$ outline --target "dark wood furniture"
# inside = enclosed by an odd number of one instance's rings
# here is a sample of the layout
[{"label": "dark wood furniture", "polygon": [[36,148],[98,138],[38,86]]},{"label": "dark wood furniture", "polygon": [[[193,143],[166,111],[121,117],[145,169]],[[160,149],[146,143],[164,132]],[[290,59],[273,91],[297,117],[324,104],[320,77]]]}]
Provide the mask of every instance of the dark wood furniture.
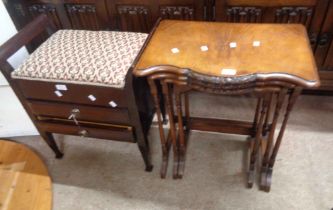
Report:
[{"label": "dark wood furniture", "polygon": [[[139,77],[147,77],[158,115],[160,115],[159,97],[156,83],[161,83],[170,122],[170,127],[167,139],[165,137],[160,116],[158,117],[163,155],[161,171],[161,177],[165,177],[170,144],[172,143],[174,154],[173,177],[179,178],[183,177],[187,141],[190,130],[221,132],[245,135],[250,137],[250,148],[248,186],[252,187],[259,153],[261,178],[260,187],[268,192],[271,185],[272,173],[275,161],[291,110],[303,88],[319,87],[319,78],[314,58],[306,32],[306,28],[299,24],[242,24],[165,20],[158,23],[138,57],[133,73]],[[190,117],[190,102],[187,94],[191,91],[197,91],[214,94],[231,95],[249,95],[259,98],[253,122],[249,122],[215,119]],[[285,101],[286,109],[283,115],[282,125],[276,139],[274,133]]]},{"label": "dark wood furniture", "polygon": [[[56,133],[83,136],[134,143],[137,143],[145,163],[147,172],[152,170],[147,134],[149,130],[154,112],[152,103],[147,83],[144,79],[133,78],[131,67],[128,71],[125,78],[126,82],[124,88],[117,88],[61,82],[51,82],[20,79],[14,79],[11,75],[13,69],[7,61],[7,59],[23,46],[46,31],[52,34],[56,29],[51,21],[45,15],[41,15],[25,27],[9,40],[0,47],[0,62],[1,70],[21,102],[42,137],[55,153],[57,158],[61,158],[63,154],[58,148],[54,139],[51,133]],[[66,92],[61,98],[54,94],[56,84],[60,84],[67,87]],[[109,104],[110,100],[116,102],[117,106],[112,108]],[[97,98],[94,102],[86,97],[92,95]]]},{"label": "dark wood furniture", "polygon": [[[58,29],[65,28],[99,30],[103,29],[111,30],[132,31],[149,32],[159,17],[170,19],[235,22],[278,23],[300,23],[306,26],[313,51],[314,52],[322,84],[316,91],[308,90],[308,92],[321,93],[330,93],[333,89],[333,45],[332,41],[333,35],[333,2],[329,0],[176,0],[87,0],[83,1],[71,0],[3,0],[17,28],[21,29],[35,17],[41,13],[46,14],[52,19]],[[42,41],[38,41],[37,45]],[[35,49],[32,45],[31,49]]]}]

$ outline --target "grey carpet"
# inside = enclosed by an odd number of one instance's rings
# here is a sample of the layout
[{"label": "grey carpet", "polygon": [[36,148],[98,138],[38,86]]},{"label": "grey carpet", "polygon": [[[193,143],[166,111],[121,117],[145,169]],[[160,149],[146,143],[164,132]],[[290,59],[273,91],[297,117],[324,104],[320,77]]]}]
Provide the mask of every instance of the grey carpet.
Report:
[{"label": "grey carpet", "polygon": [[[158,131],[155,125],[151,130],[149,138],[152,146],[152,155],[154,170],[150,173],[145,172],[143,162],[136,145],[110,141],[58,135],[57,140],[65,152],[65,157],[61,160],[54,159],[54,155],[48,147],[38,136],[16,138],[14,139],[30,146],[40,154],[47,164],[54,183],[54,210],[67,210],[134,209],[211,209],[251,209],[255,210],[284,209],[332,209],[333,203],[333,97],[313,96],[301,96],[294,109],[277,160],[273,176],[273,185],[270,193],[259,191],[257,184],[251,189],[246,189],[246,170],[244,162],[247,157],[247,145],[244,136],[197,132],[191,132],[184,178],[180,180],[172,180],[170,164],[167,177],[164,181],[159,178],[161,155]],[[192,115],[244,119],[252,119],[255,101],[245,97],[217,97],[209,95],[193,94],[191,98],[191,111]]]}]

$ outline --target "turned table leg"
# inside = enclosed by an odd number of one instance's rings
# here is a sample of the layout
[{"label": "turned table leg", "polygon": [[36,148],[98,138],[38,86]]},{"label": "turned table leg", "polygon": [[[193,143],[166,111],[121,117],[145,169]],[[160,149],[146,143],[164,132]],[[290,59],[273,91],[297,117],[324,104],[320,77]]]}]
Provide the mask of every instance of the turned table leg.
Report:
[{"label": "turned table leg", "polygon": [[261,145],[261,141],[263,132],[264,122],[268,106],[267,96],[265,95],[263,99],[261,99],[262,101],[262,105],[260,101],[260,108],[261,110],[258,117],[258,123],[256,126],[255,138],[253,143],[251,144],[250,145],[250,158],[248,176],[248,181],[247,183],[249,188],[252,188],[254,182],[255,174],[255,166],[260,145]]},{"label": "turned table leg", "polygon": [[[254,118],[253,123],[253,130],[255,130],[256,132],[258,123],[261,107],[262,105],[262,99],[260,96],[257,101],[256,109]],[[253,137],[255,136],[255,132],[252,132],[254,133],[250,136]]]},{"label": "turned table leg", "polygon": [[274,98],[274,93],[271,93],[269,96],[268,110],[265,117],[265,120],[263,128],[263,136],[266,136],[268,131],[269,131],[269,122],[271,114],[273,110],[272,110]]},{"label": "turned table leg", "polygon": [[183,116],[182,109],[182,105],[181,94],[176,88],[175,91],[175,99],[177,112],[178,120],[178,124],[179,142],[179,157],[178,174],[178,178],[182,178],[184,173],[185,163],[186,144],[184,130]]},{"label": "turned table leg", "polygon": [[179,150],[177,140],[176,130],[174,116],[174,109],[172,93],[170,90],[169,84],[163,81],[161,83],[165,101],[166,103],[166,107],[168,114],[170,125],[170,134],[173,147],[173,152],[174,156],[173,161],[173,177],[174,179],[178,178]]},{"label": "turned table leg", "polygon": [[[189,100],[189,96],[188,92],[185,92],[184,95],[185,111],[186,123],[185,123],[187,135],[188,135],[188,134],[190,130],[190,115]],[[187,137],[186,140],[188,140]],[[186,143],[187,145],[187,142]]]},{"label": "turned table leg", "polygon": [[[161,112],[162,120],[163,120],[163,124],[166,125],[168,122],[166,116],[166,114],[167,110],[166,112],[165,101],[165,95],[163,93],[162,89],[162,85],[163,84],[159,83],[156,85],[159,97],[159,104]],[[157,82],[160,80],[154,80]]]},{"label": "turned table leg", "polygon": [[[273,147],[272,153],[268,159],[268,157],[264,158],[263,167],[262,171],[261,178],[262,179],[260,185],[261,189],[266,191],[269,192],[270,190],[272,177],[273,169],[275,162],[276,157],[280,147],[282,140],[291,111],[296,101],[302,90],[301,88],[295,88],[291,93],[289,96],[288,101],[287,107],[284,118],[282,123],[281,128],[275,143]],[[267,157],[270,154],[266,154]],[[272,135],[271,133],[272,137],[273,139],[273,133]]]},{"label": "turned table leg", "polygon": [[156,86],[155,80],[151,79],[148,79],[148,81],[150,88],[151,93],[153,97],[154,102],[157,115],[158,124],[160,136],[161,145],[162,149],[162,163],[160,173],[161,178],[165,178],[167,170],[169,155],[169,151],[170,145],[166,139],[165,138],[163,125],[161,109],[160,108],[160,103],[159,94],[158,90]]},{"label": "turned table leg", "polygon": [[275,110],[271,126],[268,136],[266,145],[263,152],[262,150],[262,160],[260,176],[261,176],[260,181],[260,188],[263,188],[266,184],[266,176],[267,166],[269,158],[270,153],[271,155],[272,146],[274,142],[274,136],[281,109],[284,101],[287,94],[288,89],[284,88],[286,89],[281,90],[277,96],[277,98],[275,106]]}]

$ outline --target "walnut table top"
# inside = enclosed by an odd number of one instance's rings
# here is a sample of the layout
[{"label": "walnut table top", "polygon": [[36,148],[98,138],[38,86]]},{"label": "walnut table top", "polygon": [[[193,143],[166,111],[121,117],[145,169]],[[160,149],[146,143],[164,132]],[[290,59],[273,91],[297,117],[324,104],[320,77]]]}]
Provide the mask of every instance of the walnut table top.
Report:
[{"label": "walnut table top", "polygon": [[302,25],[296,24],[249,24],[209,22],[164,20],[162,20],[155,29],[138,59],[133,72],[137,76],[145,76],[160,71],[164,71],[172,66],[176,68],[190,70],[202,74],[212,76],[222,76],[235,77],[254,74],[259,78],[263,80],[281,80],[297,84],[306,87],[314,87],[319,86],[319,79],[316,65],[307,35],[306,29]]}]

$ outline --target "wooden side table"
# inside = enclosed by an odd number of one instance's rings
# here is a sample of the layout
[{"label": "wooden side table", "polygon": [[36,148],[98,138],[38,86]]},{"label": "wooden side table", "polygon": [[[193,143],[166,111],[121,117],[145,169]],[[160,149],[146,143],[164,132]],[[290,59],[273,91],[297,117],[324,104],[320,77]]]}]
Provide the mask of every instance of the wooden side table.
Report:
[{"label": "wooden side table", "polygon": [[[269,191],[271,184],[272,173],[276,157],[278,152],[291,110],[303,87],[311,88],[319,86],[319,79],[316,66],[306,33],[306,29],[302,25],[289,24],[238,24],[165,20],[158,23],[137,59],[133,73],[139,77],[147,77],[157,110],[163,155],[161,177],[165,177],[169,148],[169,144],[173,144],[174,157],[173,178],[179,178],[183,177],[185,160],[187,135],[190,130],[213,131],[246,135],[250,135],[250,151],[248,186],[252,188],[257,160],[261,160],[261,179],[260,183],[261,189]],[[215,94],[234,95],[252,95],[258,98],[258,103],[253,122],[248,122],[190,117],[188,92],[193,90]],[[169,135],[165,139],[160,112],[157,83],[161,84],[170,123]],[[278,119],[282,114],[283,102],[287,104],[279,134],[274,138]]]},{"label": "wooden side table", "polygon": [[48,210],[52,209],[52,183],[46,166],[37,154],[36,154],[27,147],[21,144],[10,141],[0,140],[0,178],[1,182],[0,187],[0,209],[5,210],[15,210],[19,209],[32,210]]}]

